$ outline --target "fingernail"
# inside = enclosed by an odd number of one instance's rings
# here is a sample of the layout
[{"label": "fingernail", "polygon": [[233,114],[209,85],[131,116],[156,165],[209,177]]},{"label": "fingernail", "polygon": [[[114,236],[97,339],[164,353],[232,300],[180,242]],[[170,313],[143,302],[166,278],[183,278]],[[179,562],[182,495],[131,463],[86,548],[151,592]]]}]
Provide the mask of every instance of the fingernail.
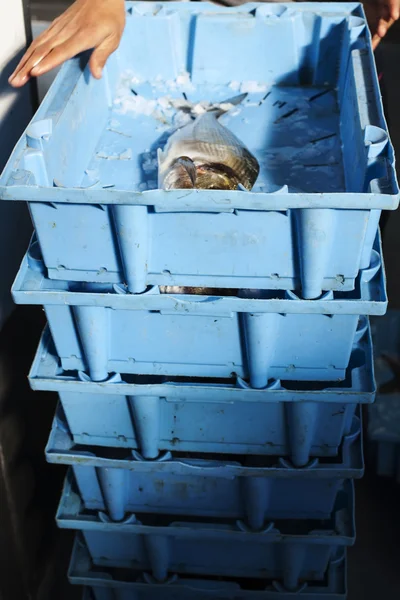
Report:
[{"label": "fingernail", "polygon": [[20,76],[22,75],[17,75],[14,79],[12,83],[14,85],[19,86],[23,85],[28,79],[28,76],[26,75]]},{"label": "fingernail", "polygon": [[41,64],[38,65],[33,67],[30,72],[30,75],[36,76],[40,76],[45,70]]}]

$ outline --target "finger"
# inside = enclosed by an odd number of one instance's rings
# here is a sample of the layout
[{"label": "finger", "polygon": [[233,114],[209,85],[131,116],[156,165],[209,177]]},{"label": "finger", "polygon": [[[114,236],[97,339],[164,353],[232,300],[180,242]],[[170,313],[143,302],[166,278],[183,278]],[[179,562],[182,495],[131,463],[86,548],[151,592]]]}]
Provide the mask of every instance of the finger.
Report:
[{"label": "finger", "polygon": [[53,49],[31,69],[30,74],[33,76],[39,76],[60,65],[67,60],[73,57],[82,51],[90,49],[94,45],[92,40],[89,42],[84,34],[80,34],[71,37],[67,40]]},{"label": "finger", "polygon": [[397,21],[394,18],[390,18],[388,21],[387,26],[387,32],[392,26]]},{"label": "finger", "polygon": [[98,47],[96,47],[93,51],[89,61],[89,65],[92,75],[97,79],[101,78],[102,71],[109,57],[117,48],[119,44],[119,40],[114,36],[105,39]]},{"label": "finger", "polygon": [[23,66],[16,74],[10,82],[13,87],[20,87],[25,84],[29,77],[32,70],[52,51],[56,44],[56,40],[50,40],[50,41],[36,48],[27,61]]},{"label": "finger", "polygon": [[400,5],[399,0],[388,0],[387,5],[390,18],[394,21],[398,20],[400,16]]},{"label": "finger", "polygon": [[31,45],[25,53],[18,64],[14,71],[9,78],[9,83],[12,83],[14,79],[20,73],[27,63],[32,56],[38,46],[38,44],[34,42]]},{"label": "finger", "polygon": [[379,21],[378,26],[376,32],[378,34],[380,38],[383,38],[386,34],[389,28],[393,25],[394,21],[394,20],[390,18],[389,20],[381,19]]},{"label": "finger", "polygon": [[32,53],[27,61],[13,77],[9,80],[10,84],[14,87],[21,87],[27,82],[30,77],[30,73],[33,68],[51,51],[52,48],[50,44],[49,46],[40,47]]},{"label": "finger", "polygon": [[37,48],[43,44],[54,36],[65,26],[57,20],[59,19],[55,20],[50,27],[39,35],[32,43],[19,62],[17,66],[9,78],[9,82],[11,83],[13,79],[21,70],[28,61]]},{"label": "finger", "polygon": [[375,34],[372,39],[372,49],[375,51],[382,39],[378,34]]},{"label": "finger", "polygon": [[384,37],[387,31],[388,26],[388,22],[384,18],[380,18],[376,29],[376,32],[379,37],[382,38]]}]

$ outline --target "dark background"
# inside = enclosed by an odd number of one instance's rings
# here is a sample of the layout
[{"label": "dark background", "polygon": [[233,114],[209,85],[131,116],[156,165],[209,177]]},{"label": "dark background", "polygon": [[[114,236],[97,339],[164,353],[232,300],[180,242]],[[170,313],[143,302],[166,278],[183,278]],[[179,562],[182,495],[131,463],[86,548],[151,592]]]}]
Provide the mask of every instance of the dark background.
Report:
[{"label": "dark background", "polygon": [[[2,331],[0,337],[0,501],[2,515],[0,529],[0,547],[9,550],[1,555],[0,600],[18,600],[23,597],[38,600],[60,600],[80,598],[82,593],[67,584],[66,573],[72,536],[67,532],[58,532],[54,525],[54,515],[64,473],[63,467],[46,465],[43,450],[47,439],[56,402],[55,394],[30,391],[26,378],[44,322],[43,312],[37,307],[18,307]],[[366,476],[356,486],[357,543],[349,552],[349,600],[400,600],[400,486],[391,480],[377,478],[374,474],[373,456],[367,455]],[[400,62],[400,25],[395,25],[379,48],[377,55],[379,70],[383,72],[385,102],[392,141],[400,154],[400,87],[398,66]],[[400,211],[391,214],[384,233],[384,250],[388,281],[388,290],[391,308],[400,308]],[[51,21],[71,3],[54,0],[34,0],[29,8],[33,20]]]}]

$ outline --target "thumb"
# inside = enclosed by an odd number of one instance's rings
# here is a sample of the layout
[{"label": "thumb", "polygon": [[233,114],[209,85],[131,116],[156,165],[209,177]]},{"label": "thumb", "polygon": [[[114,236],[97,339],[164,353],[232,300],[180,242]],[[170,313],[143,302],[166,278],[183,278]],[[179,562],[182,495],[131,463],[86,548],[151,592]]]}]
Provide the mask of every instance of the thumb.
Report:
[{"label": "thumb", "polygon": [[117,49],[118,45],[113,38],[107,38],[93,50],[90,58],[89,63],[90,70],[92,74],[96,79],[100,79],[102,74],[103,69],[110,55]]}]

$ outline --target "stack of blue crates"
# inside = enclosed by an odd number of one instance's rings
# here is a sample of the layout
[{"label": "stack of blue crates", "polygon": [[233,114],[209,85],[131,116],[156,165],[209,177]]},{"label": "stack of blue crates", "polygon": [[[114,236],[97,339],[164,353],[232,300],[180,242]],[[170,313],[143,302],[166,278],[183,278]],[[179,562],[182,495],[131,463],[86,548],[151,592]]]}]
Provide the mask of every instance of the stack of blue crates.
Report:
[{"label": "stack of blue crates", "polygon": [[[205,3],[127,3],[127,25],[120,48],[111,56],[101,81],[91,78],[85,54],[66,63],[16,148],[0,180],[0,194],[4,200],[28,202],[36,232],[13,286],[16,303],[43,305],[48,321],[29,376],[33,389],[58,391],[59,402],[46,452],[48,462],[70,465],[57,514],[58,526],[77,531],[69,572],[71,583],[85,586],[85,600],[291,600],[342,600],[346,593],[346,548],[355,541],[353,480],[363,475],[361,406],[375,399],[369,315],[382,315],[388,307],[378,225],[381,211],[396,209],[399,200],[392,151],[382,111],[368,28],[360,4],[250,4],[228,9]],[[157,149],[185,119],[188,106],[194,111],[246,91],[246,100],[220,118],[258,158],[261,173],[252,191],[157,190]]]}]

